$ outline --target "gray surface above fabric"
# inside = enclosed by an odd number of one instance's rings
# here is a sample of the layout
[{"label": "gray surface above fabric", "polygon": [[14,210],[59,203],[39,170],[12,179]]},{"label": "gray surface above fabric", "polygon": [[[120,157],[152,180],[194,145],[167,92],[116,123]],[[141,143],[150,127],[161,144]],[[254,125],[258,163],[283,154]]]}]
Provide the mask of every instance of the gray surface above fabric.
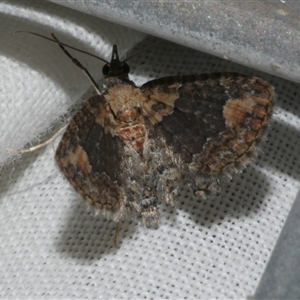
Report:
[{"label": "gray surface above fabric", "polygon": [[109,20],[186,46],[236,62],[249,67],[300,83],[300,51],[299,47],[300,33],[300,1],[266,1],[262,0],[254,1],[202,1],[108,1],[87,1],[83,0],[77,1],[67,1],[51,0],[53,2]]}]

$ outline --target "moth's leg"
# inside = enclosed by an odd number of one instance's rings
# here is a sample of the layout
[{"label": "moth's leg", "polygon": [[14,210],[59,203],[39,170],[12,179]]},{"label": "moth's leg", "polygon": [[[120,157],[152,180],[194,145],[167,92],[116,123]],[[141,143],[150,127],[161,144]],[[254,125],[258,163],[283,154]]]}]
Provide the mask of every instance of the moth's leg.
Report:
[{"label": "moth's leg", "polygon": [[166,202],[168,204],[172,206],[175,206],[176,198],[178,195],[180,188],[182,180],[182,175],[178,168],[174,165],[170,163],[170,164],[165,167],[161,167],[162,170],[159,175],[161,194],[162,192],[162,197]]},{"label": "moth's leg", "polygon": [[60,42],[54,34],[53,33],[51,34],[54,40],[57,41],[60,47],[64,52],[72,61],[76,66],[80,68],[89,79],[94,87],[96,91],[100,96],[101,94],[100,90],[97,84],[87,69],[75,58],[70,54]]},{"label": "moth's leg", "polygon": [[143,199],[141,202],[141,210],[140,215],[142,223],[148,227],[155,228],[157,228],[159,225],[159,214],[157,206],[157,198],[149,198],[147,199]]},{"label": "moth's leg", "polygon": [[143,197],[140,204],[140,216],[142,223],[148,227],[157,228],[159,224],[159,214],[157,206],[157,197],[155,188],[153,186],[147,185],[144,190]]},{"label": "moth's leg", "polygon": [[61,134],[61,132],[65,130],[68,125],[69,124],[67,124],[62,127],[51,137],[47,140],[46,141],[34,146],[30,147],[31,148],[17,149],[8,148],[6,149],[9,153],[10,152],[21,154],[26,153],[33,152],[43,147],[44,147],[49,144],[57,138],[57,136]]},{"label": "moth's leg", "polygon": [[211,194],[216,194],[220,191],[220,187],[221,183],[216,179],[208,180],[204,180],[202,177],[198,176],[194,178],[190,178],[190,181],[186,180],[185,184],[188,186],[195,197],[203,199],[207,199]]},{"label": "moth's leg", "polygon": [[114,247],[117,248],[118,248],[118,234],[119,236],[120,223],[118,222],[117,221],[116,226],[114,238]]}]

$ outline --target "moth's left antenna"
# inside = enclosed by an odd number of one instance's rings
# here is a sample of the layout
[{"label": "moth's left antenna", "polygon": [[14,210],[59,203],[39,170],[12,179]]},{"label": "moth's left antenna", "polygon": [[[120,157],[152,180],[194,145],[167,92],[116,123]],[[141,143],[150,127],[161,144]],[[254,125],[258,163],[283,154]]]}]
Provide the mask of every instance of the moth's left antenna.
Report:
[{"label": "moth's left antenna", "polygon": [[47,37],[34,32],[28,31],[17,31],[14,33],[28,33],[43,38],[52,42],[53,42],[57,43],[64,52],[72,61],[76,66],[80,68],[89,79],[94,87],[96,91],[100,96],[101,93],[99,87],[87,69],[75,58],[64,48],[67,47],[76,51],[89,55],[102,61],[109,65],[109,62],[97,56],[85,51],[76,48],[64,43],[60,42],[57,38],[52,32],[51,34],[53,38],[53,39]]},{"label": "moth's left antenna", "polygon": [[57,40],[49,38],[43,35],[34,32],[28,31],[18,30],[14,32],[17,33],[26,33],[34,35],[50,41],[56,43],[74,50],[88,55],[100,60],[104,62],[109,65],[109,62],[98,56],[83,50],[81,50],[77,48],[71,46],[67,44],[61,42]]}]

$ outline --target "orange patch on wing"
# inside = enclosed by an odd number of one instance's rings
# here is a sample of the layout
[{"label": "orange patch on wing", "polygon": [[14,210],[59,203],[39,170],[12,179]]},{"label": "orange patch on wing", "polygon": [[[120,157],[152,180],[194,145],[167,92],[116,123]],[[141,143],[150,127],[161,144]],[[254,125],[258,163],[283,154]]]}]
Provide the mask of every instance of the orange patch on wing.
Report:
[{"label": "orange patch on wing", "polygon": [[73,153],[70,153],[68,157],[69,163],[75,165],[76,167],[77,168],[81,170],[85,173],[90,173],[92,169],[90,163],[89,165],[89,160],[87,155],[86,153],[81,146],[78,145]]},{"label": "orange patch on wing", "polygon": [[[152,124],[155,124],[161,122],[164,116],[172,114],[174,110],[174,105],[175,101],[180,97],[174,86],[170,86],[170,91],[168,92],[163,91],[161,88],[157,87],[150,91],[146,91],[143,95],[144,96],[143,107],[145,111],[144,113],[150,120]],[[178,87],[178,85],[175,86]]]},{"label": "orange patch on wing", "polygon": [[255,105],[255,100],[252,98],[244,98],[240,99],[236,99],[228,100],[225,105],[223,109],[223,115],[226,121],[226,125],[232,128],[238,126],[239,126],[244,123],[246,116],[247,113],[249,113],[253,112],[253,108]]}]

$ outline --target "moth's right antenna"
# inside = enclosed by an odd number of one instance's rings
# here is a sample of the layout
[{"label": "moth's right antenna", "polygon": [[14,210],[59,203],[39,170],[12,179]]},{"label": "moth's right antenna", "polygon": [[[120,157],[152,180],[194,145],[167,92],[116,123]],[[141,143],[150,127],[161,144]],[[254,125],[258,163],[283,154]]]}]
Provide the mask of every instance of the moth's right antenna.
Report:
[{"label": "moth's right antenna", "polygon": [[34,32],[29,31],[17,30],[19,31],[15,31],[15,33],[26,33],[34,35],[50,41],[56,43],[82,53],[86,54],[102,61],[106,63],[107,64],[109,64],[109,62],[98,56],[83,50],[81,50],[77,48],[71,46],[67,44],[61,42],[57,40],[49,38],[45,36]]},{"label": "moth's right antenna", "polygon": [[76,66],[80,68],[89,79],[94,87],[96,91],[100,96],[101,93],[99,87],[87,69],[75,58],[65,49],[63,45],[52,32],[51,34],[54,40],[58,42],[58,44],[60,47],[64,52],[72,61]]}]

